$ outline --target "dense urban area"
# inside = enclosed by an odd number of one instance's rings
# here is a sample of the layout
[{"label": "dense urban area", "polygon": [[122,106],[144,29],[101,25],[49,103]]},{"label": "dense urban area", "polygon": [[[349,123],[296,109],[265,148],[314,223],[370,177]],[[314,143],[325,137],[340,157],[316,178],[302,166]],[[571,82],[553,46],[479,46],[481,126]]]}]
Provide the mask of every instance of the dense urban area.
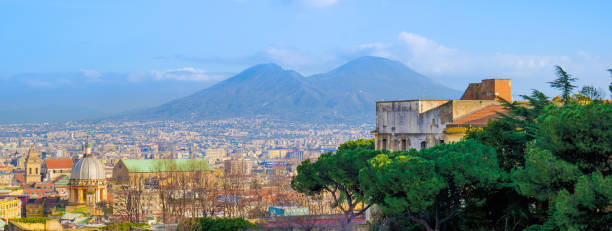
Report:
[{"label": "dense urban area", "polygon": [[611,223],[612,180],[610,166],[612,147],[612,104],[603,98],[604,92],[588,84],[576,92],[575,79],[557,65],[557,78],[549,84],[562,93],[551,98],[537,90],[514,101],[510,79],[487,79],[468,85],[460,99],[441,100],[423,99],[377,101],[375,125],[321,124],[285,121],[263,117],[252,119],[201,120],[194,122],[160,121],[115,121],[15,124],[0,125],[0,223],[7,230],[290,230],[609,230]]}]

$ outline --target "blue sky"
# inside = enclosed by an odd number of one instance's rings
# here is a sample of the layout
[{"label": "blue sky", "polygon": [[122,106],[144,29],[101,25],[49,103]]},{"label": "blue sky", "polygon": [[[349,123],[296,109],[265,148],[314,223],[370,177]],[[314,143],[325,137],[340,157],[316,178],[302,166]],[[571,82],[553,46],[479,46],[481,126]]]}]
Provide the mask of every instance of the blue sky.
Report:
[{"label": "blue sky", "polygon": [[[0,5],[0,78],[15,78],[24,74],[47,76],[49,80],[63,73],[80,73],[85,77],[98,78],[109,73],[123,73],[126,81],[142,78],[159,80],[213,83],[254,64],[272,62],[307,75],[327,71],[353,58],[365,55],[381,56],[400,61],[419,72],[453,88],[463,89],[468,82],[493,77],[513,78],[514,94],[525,94],[532,88],[547,88],[546,82],[554,78],[553,65],[561,65],[581,80],[580,84],[588,83],[604,88],[611,79],[606,69],[612,67],[612,1],[432,1],[384,0],[211,0],[204,1],[108,0],[99,1],[71,0],[1,0]],[[44,87],[54,83],[40,82],[33,84]]]}]

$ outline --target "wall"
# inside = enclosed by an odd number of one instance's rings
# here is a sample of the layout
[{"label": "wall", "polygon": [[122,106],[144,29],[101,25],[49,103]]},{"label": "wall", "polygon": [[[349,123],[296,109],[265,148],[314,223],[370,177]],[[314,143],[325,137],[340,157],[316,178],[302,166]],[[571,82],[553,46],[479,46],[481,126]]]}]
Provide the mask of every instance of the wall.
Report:
[{"label": "wall", "polygon": [[452,101],[444,100],[411,100],[409,101],[393,101],[377,102],[377,126],[375,131],[376,149],[383,149],[383,147],[391,151],[403,150],[413,148],[420,149],[424,141],[426,147],[430,147],[441,142],[441,134],[444,129],[446,124],[452,121]]},{"label": "wall", "polygon": [[422,147],[430,147],[442,143],[448,142],[448,138],[457,141],[464,134],[443,134],[447,124],[463,116],[470,114],[487,106],[499,103],[494,100],[409,100],[405,101],[385,101],[377,102],[376,107],[376,130],[373,132],[375,136],[375,148],[380,150],[384,148],[391,151],[406,150],[412,148],[419,150]]}]

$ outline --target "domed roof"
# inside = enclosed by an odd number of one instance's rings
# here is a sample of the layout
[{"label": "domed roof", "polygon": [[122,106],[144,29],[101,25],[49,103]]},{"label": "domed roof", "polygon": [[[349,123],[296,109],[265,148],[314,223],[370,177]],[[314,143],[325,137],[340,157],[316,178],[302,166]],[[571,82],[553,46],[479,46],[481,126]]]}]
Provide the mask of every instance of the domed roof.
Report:
[{"label": "domed roof", "polygon": [[105,179],[105,171],[104,166],[101,162],[90,155],[87,155],[85,158],[79,159],[77,163],[72,167],[70,179]]}]

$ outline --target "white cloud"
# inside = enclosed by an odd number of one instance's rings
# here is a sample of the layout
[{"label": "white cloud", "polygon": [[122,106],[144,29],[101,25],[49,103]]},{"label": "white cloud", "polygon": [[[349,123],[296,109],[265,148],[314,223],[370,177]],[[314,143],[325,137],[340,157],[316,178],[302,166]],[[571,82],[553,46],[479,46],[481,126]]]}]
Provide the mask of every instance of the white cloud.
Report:
[{"label": "white cloud", "polygon": [[94,70],[82,69],[81,68],[80,72],[82,75],[90,79],[91,80],[97,80],[103,75],[99,72]]},{"label": "white cloud", "polygon": [[146,80],[161,81],[167,80],[180,81],[207,82],[205,81],[218,81],[223,79],[227,76],[219,74],[212,74],[200,69],[198,69],[191,67],[185,67],[181,68],[173,69],[158,70],[154,70],[147,72],[141,72],[131,73],[128,75],[128,79],[134,82]]},{"label": "white cloud", "polygon": [[514,93],[525,94],[532,88],[543,89],[549,89],[547,82],[554,78],[553,65],[560,65],[579,79],[578,85],[591,84],[598,86],[606,85],[609,81],[608,73],[605,72],[606,66],[612,62],[590,55],[583,51],[578,51],[574,54],[553,56],[549,55],[520,54],[506,53],[476,53],[445,46],[425,37],[412,33],[402,32],[397,35],[397,41],[389,44],[373,43],[360,45],[357,54],[380,56],[400,61],[417,71],[445,83],[450,86],[459,89],[463,88],[467,81],[475,81],[486,78],[513,78]]},{"label": "white cloud", "polygon": [[333,5],[337,3],[337,0],[298,0],[301,1],[299,2],[308,6],[320,8],[328,7]]}]

